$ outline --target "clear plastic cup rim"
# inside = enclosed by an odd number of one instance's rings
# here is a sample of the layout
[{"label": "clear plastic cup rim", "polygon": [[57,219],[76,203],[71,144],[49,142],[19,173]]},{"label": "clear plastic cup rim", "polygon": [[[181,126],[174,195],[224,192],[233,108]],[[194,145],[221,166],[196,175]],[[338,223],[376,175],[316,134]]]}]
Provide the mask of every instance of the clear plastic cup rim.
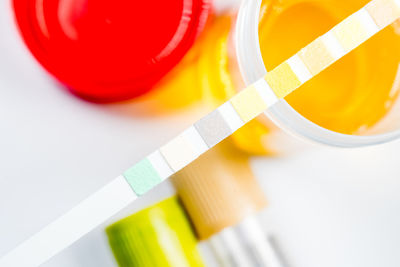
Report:
[{"label": "clear plastic cup rim", "polygon": [[[400,129],[395,130],[380,134],[368,135],[354,135],[344,134],[332,131],[317,125],[304,117],[290,106],[285,100],[281,100],[265,112],[265,115],[274,122],[277,126],[291,134],[301,138],[332,146],[343,147],[357,147],[373,145],[388,142],[400,137]],[[240,71],[247,86],[267,73],[261,54],[258,35],[258,26],[261,4],[262,0],[248,0],[242,2],[237,19],[235,33],[235,40],[236,54]]]}]

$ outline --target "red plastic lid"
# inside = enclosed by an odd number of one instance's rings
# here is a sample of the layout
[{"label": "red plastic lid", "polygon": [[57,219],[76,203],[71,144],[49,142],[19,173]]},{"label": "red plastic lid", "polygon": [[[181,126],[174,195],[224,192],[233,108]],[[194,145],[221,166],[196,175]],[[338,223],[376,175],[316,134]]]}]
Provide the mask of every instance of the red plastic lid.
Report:
[{"label": "red plastic lid", "polygon": [[126,0],[13,0],[16,19],[25,42],[35,57],[46,69],[75,93],[93,101],[105,102],[123,100],[138,96],[146,92],[172,68],[176,65],[188,50],[204,26],[210,7],[210,0],[146,0],[140,1]]}]

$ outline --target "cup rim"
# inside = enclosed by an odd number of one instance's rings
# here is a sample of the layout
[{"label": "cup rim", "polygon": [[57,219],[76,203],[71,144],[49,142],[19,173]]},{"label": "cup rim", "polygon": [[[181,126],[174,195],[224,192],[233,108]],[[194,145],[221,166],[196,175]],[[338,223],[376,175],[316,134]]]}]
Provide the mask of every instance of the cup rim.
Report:
[{"label": "cup rim", "polygon": [[[322,127],[312,122],[303,116],[294,109],[283,99],[263,113],[280,128],[291,134],[306,140],[310,140],[315,142],[338,147],[358,147],[374,145],[391,141],[400,137],[400,129],[391,131],[385,133],[372,135],[352,135],[335,132]],[[235,44],[237,60],[242,77],[246,85],[251,84],[267,73],[261,54],[258,35],[258,27],[261,4],[262,0],[248,0],[242,2],[237,16],[235,34]]]}]

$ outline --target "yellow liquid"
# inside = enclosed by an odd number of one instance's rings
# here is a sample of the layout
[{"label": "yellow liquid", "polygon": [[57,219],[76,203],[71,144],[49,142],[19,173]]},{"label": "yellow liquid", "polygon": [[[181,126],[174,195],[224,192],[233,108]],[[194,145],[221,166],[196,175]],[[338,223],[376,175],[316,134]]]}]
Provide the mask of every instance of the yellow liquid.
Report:
[{"label": "yellow liquid", "polygon": [[[397,71],[400,61],[400,37],[396,32],[396,28],[400,33],[400,28],[392,25],[376,35],[361,46],[315,77],[285,99],[299,112],[318,125],[334,131],[350,134],[361,134],[378,122],[391,108],[398,94],[398,86],[399,82],[395,83]],[[229,51],[229,40],[234,18],[230,16],[211,17],[206,28],[194,46],[176,68],[161,81],[153,92],[145,97],[159,111],[164,113],[168,110],[177,111],[185,109],[194,104],[203,103],[211,104],[210,109],[217,107],[241,89],[235,87],[234,77],[241,74],[231,72],[233,51]],[[259,31],[261,51],[267,70],[271,70],[313,40],[327,31],[339,22],[362,7],[368,0],[279,0],[263,0],[261,9]],[[271,153],[270,145],[271,131],[262,116],[253,120],[233,134],[231,138],[238,148],[251,154],[265,155]]]},{"label": "yellow liquid", "polygon": [[[390,110],[398,93],[398,85],[394,85],[400,61],[400,35],[396,33],[396,27],[391,25],[308,82],[286,98],[287,102],[302,115],[313,122],[323,127],[337,132],[349,134],[362,134],[369,128],[373,126]],[[368,0],[313,0],[309,1],[299,0],[265,0],[262,4],[259,28],[259,36],[261,51],[267,70],[271,70],[313,40],[326,32],[339,22],[366,4]]]}]

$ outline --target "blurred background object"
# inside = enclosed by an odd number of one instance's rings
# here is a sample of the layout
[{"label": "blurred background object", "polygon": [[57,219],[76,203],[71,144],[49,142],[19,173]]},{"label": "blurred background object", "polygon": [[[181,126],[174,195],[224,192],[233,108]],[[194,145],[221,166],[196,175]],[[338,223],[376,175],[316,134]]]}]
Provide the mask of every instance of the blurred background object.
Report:
[{"label": "blurred background object", "polygon": [[203,28],[210,10],[210,0],[150,1],[117,1],[59,0],[55,1],[29,0],[13,1],[16,20],[23,38],[26,44],[32,53],[45,69],[53,75],[73,92],[78,95],[94,101],[105,102],[124,100],[136,97],[148,91],[169,71],[178,63],[189,49]]},{"label": "blurred background object", "polygon": [[186,216],[176,197],[173,197],[162,201],[137,213],[115,223],[107,228],[107,233],[110,245],[120,267],[143,267],[147,266],[156,267],[204,267],[203,261],[197,249],[197,241]]},{"label": "blurred background object", "polygon": [[252,174],[249,164],[249,159],[242,153],[233,147],[228,141],[223,141],[213,149],[207,152],[191,164],[181,170],[172,177],[172,181],[180,197],[192,220],[200,240],[204,240],[228,227],[236,224],[247,216],[255,214],[265,208],[267,203],[266,199],[261,189]]},{"label": "blurred background object", "polygon": [[211,246],[220,266],[227,267],[250,267],[254,266],[265,267],[283,267],[274,248],[269,241],[268,237],[257,218],[257,213],[265,209],[267,202],[262,190],[251,170],[248,156],[233,146],[229,140],[225,140],[173,176],[172,181],[192,221],[199,239]]}]

